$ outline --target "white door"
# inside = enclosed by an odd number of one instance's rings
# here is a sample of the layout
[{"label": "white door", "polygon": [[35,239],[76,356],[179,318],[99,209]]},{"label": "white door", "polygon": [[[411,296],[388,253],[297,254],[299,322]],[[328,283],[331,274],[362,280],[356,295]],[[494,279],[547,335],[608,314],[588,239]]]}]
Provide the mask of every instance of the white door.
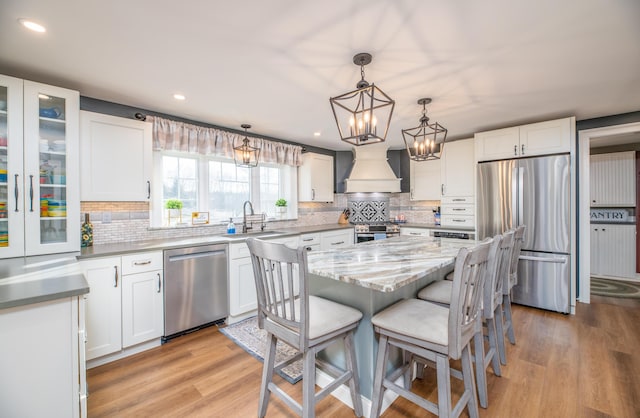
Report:
[{"label": "white door", "polygon": [[24,194],[23,181],[23,80],[0,75],[0,258],[16,257],[24,255],[24,209],[23,198]]},{"label": "white door", "polygon": [[122,299],[121,292],[120,257],[113,257],[83,261],[82,268],[91,290],[86,299],[86,331],[87,335],[86,352],[86,359],[89,360],[119,351],[122,347],[121,303]]},{"label": "white door", "polygon": [[443,151],[441,173],[443,186],[442,191],[442,196],[473,196],[475,189],[475,174],[476,162],[474,157],[475,147],[474,139],[468,139],[446,143]]},{"label": "white door", "polygon": [[123,348],[161,337],[163,333],[163,308],[162,271],[152,271],[148,272],[122,276],[122,338]]},{"label": "white door", "polygon": [[152,128],[151,123],[85,111],[81,111],[81,153],[82,157],[80,161],[81,179],[81,201],[146,201],[150,199],[151,188],[152,156]]},{"label": "white door", "polygon": [[412,160],[410,162],[410,200],[441,200],[441,160],[437,160],[433,160],[417,162]]},{"label": "white door", "polygon": [[251,311],[257,309],[257,298],[253,272],[252,262],[250,257],[233,259],[230,264],[230,280],[229,284],[230,288],[230,314],[235,316],[243,314]]},{"label": "white door", "polygon": [[24,119],[25,167],[23,183],[24,190],[26,255],[79,251],[80,247],[79,153],[79,92],[28,81],[24,81]]}]

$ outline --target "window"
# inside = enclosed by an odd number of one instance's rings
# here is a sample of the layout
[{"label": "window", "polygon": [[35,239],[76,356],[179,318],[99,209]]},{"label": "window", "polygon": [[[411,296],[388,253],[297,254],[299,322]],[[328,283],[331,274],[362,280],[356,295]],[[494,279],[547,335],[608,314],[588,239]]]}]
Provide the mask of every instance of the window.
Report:
[{"label": "window", "polygon": [[[233,160],[215,157],[197,156],[172,152],[154,152],[154,178],[161,178],[162,187],[155,187],[154,194],[152,220],[153,226],[168,226],[168,210],[164,209],[165,202],[169,199],[178,199],[182,201],[182,222],[190,224],[191,212],[209,212],[210,223],[217,224],[225,223],[232,217],[236,221],[242,221],[244,201],[251,201],[255,213],[265,213],[268,219],[294,219],[297,212],[297,169],[291,166],[272,164],[262,164],[252,169],[236,166]],[[287,212],[283,214],[276,211],[275,200],[282,198],[288,201]],[[172,215],[171,224],[177,224]]]}]

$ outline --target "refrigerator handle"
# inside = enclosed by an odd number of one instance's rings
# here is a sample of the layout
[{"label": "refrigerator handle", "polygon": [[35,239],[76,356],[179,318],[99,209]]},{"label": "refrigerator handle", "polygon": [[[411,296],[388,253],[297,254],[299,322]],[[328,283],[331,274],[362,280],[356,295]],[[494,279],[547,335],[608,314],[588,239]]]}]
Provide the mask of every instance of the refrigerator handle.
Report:
[{"label": "refrigerator handle", "polygon": [[567,258],[566,257],[562,258],[544,257],[526,256],[519,256],[519,260],[534,261],[546,262],[553,263],[566,264],[567,260]]},{"label": "refrigerator handle", "polygon": [[518,170],[518,207],[517,211],[518,217],[516,224],[518,226],[522,224],[524,220],[524,215],[523,211],[524,205],[523,180],[524,174],[524,167],[519,167]]},{"label": "refrigerator handle", "polygon": [[514,166],[511,170],[511,207],[509,211],[511,219],[509,219],[509,225],[505,225],[505,229],[515,228],[517,225],[517,219],[516,219],[518,204],[518,175],[519,169],[516,162]]}]

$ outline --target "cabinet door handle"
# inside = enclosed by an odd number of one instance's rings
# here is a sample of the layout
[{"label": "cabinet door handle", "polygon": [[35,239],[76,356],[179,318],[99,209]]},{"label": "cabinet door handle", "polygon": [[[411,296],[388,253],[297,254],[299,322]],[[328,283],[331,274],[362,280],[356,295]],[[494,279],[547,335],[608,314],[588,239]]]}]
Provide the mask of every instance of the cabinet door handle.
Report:
[{"label": "cabinet door handle", "polygon": [[441,195],[443,195],[444,197],[445,193],[445,185],[443,184],[441,184]]},{"label": "cabinet door handle", "polygon": [[514,145],[514,156],[517,156],[517,145]]},{"label": "cabinet door handle", "polygon": [[411,188],[410,193],[410,198],[413,199],[414,197],[414,192],[413,188]]},{"label": "cabinet door handle", "polygon": [[33,175],[30,175],[30,212],[33,212],[33,199],[34,195],[33,182]]},{"label": "cabinet door handle", "polygon": [[17,212],[19,211],[18,206],[19,196],[18,177],[20,175],[16,174],[14,176],[15,187],[14,187],[15,207],[15,212]]},{"label": "cabinet door handle", "polygon": [[521,154],[524,155],[525,155],[525,146],[523,143],[521,146]]},{"label": "cabinet door handle", "polygon": [[157,273],[158,281],[157,293],[160,293],[161,291],[161,277],[160,273]]},{"label": "cabinet door handle", "polygon": [[114,287],[117,287],[118,283],[118,270],[117,266],[114,266]]},{"label": "cabinet door handle", "polygon": [[312,189],[312,200],[315,200],[315,189]]}]

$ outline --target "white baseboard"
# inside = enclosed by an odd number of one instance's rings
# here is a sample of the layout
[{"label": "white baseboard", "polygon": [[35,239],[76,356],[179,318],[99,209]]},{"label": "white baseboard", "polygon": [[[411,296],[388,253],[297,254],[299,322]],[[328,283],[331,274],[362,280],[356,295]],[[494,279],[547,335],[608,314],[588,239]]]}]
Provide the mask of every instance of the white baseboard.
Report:
[{"label": "white baseboard", "polygon": [[86,365],[87,369],[89,369],[105,364],[142,352],[161,345],[161,339],[159,338],[154,340],[153,340],[130,347],[126,348],[114,353],[97,358],[86,361]]}]

